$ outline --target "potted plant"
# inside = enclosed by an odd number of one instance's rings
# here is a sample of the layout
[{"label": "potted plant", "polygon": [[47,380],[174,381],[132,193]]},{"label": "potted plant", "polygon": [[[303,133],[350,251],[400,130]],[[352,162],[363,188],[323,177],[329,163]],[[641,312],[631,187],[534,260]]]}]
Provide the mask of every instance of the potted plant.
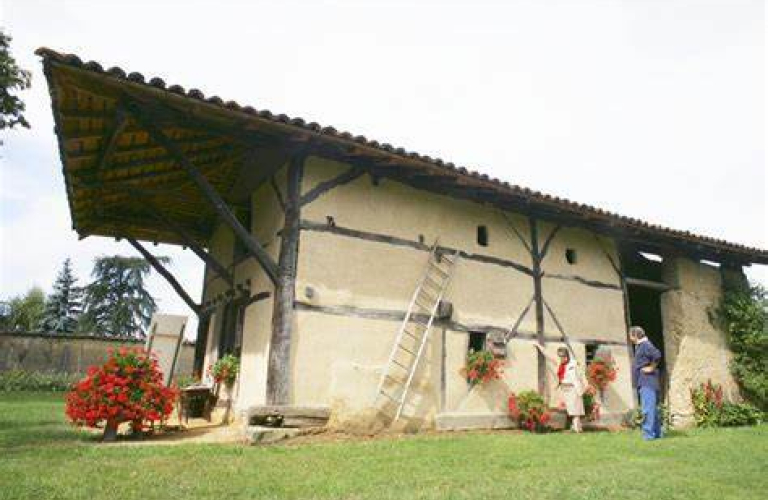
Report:
[{"label": "potted plant", "polygon": [[239,372],[240,359],[231,354],[227,354],[219,359],[209,367],[209,374],[216,385],[216,396],[218,396],[218,390],[223,384],[227,394],[227,405],[225,414],[223,418],[224,422],[228,422],[232,403],[232,390]]},{"label": "potted plant", "polygon": [[462,368],[461,373],[466,376],[467,380],[472,387],[486,383],[490,381],[500,379],[503,373],[503,361],[495,357],[493,353],[487,350],[480,350],[478,351],[470,351],[467,357],[466,367]]},{"label": "potted plant", "polygon": [[587,368],[587,378],[590,386],[596,389],[602,400],[604,391],[611,383],[615,381],[617,374],[617,370],[615,361],[609,351],[601,351],[596,354],[594,358],[589,364]]}]

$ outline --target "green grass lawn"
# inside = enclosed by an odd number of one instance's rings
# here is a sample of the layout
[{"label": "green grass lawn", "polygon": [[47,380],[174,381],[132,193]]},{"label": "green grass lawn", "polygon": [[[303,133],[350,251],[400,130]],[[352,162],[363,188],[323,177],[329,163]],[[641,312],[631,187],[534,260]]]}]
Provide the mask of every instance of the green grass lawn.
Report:
[{"label": "green grass lawn", "polygon": [[217,499],[296,498],[359,499],[363,498],[486,499],[765,499],[768,491],[768,427],[690,431],[675,434],[662,441],[645,443],[633,432],[611,433],[530,435],[513,432],[483,433],[454,433],[352,442],[334,442],[293,446],[247,447],[235,445],[104,446],[64,423],[62,396],[43,394],[0,394],[0,499]]}]

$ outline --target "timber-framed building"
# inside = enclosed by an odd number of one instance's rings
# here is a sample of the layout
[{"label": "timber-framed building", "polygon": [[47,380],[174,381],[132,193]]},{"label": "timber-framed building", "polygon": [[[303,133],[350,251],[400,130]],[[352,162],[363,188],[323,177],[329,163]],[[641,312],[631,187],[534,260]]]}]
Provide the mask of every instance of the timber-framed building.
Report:
[{"label": "timber-framed building", "polygon": [[[690,416],[689,387],[705,379],[716,380],[735,398],[738,390],[729,373],[727,338],[710,313],[720,302],[724,279],[743,280],[742,266],[768,263],[767,251],[663,227],[526,189],[442,161],[317,124],[244,106],[173,84],[39,48],[50,90],[73,228],[82,238],[93,235],[122,238],[130,242],[171,284],[199,318],[195,363],[198,371],[225,353],[239,353],[242,363],[234,404],[242,410],[269,404],[327,408],[335,425],[371,429],[387,423],[388,404],[379,394],[391,363],[410,363],[393,355],[408,323],[430,327],[402,408],[401,422],[414,428],[507,427],[506,394],[532,388],[550,397],[556,380],[533,343],[538,340],[553,352],[566,342],[583,362],[598,349],[610,350],[618,364],[618,377],[604,398],[606,420],[616,419],[635,406],[629,367],[631,351],[626,334],[629,323],[642,325],[664,353],[667,399],[674,416],[683,422]],[[152,254],[144,242],[184,245],[205,262],[204,296],[198,302]],[[504,378],[471,390],[462,370],[469,349],[491,346],[507,362]],[[448,262],[451,283],[436,284],[434,308],[418,311],[417,291],[429,280],[428,267]]]}]

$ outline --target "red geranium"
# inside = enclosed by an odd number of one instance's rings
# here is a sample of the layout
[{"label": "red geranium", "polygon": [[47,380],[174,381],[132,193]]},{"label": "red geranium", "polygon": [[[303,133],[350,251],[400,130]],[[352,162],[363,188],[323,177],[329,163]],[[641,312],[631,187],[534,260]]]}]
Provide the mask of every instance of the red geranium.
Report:
[{"label": "red geranium", "polygon": [[468,354],[466,366],[460,372],[466,376],[471,386],[486,383],[492,380],[500,379],[503,373],[504,365],[503,360],[497,359],[490,351],[484,350],[479,351],[473,351]]},{"label": "red geranium", "polygon": [[599,352],[590,363],[587,369],[587,377],[590,384],[600,391],[604,391],[607,386],[616,379],[617,373],[615,362],[610,352]]},{"label": "red geranium", "polygon": [[86,377],[74,385],[71,391],[67,394],[65,412],[72,423],[79,426],[98,427],[102,422],[106,423],[105,432],[109,429],[113,430],[121,423],[130,421],[135,432],[141,432],[146,424],[165,420],[172,411],[178,392],[175,388],[166,387],[163,382],[163,375],[158,366],[157,360],[142,348],[121,348],[117,352],[111,352],[109,358],[102,367],[93,366],[88,369]]},{"label": "red geranium", "polygon": [[513,420],[518,423],[519,426],[532,432],[544,432],[548,430],[548,425],[551,419],[551,414],[542,397],[536,391],[524,391],[519,394],[510,393],[508,401],[509,416]]}]

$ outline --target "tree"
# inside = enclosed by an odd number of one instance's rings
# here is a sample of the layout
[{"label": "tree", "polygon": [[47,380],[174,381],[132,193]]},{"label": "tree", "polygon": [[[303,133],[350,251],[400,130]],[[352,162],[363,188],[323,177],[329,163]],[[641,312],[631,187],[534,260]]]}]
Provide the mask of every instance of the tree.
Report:
[{"label": "tree", "polygon": [[77,280],[73,274],[71,267],[71,260],[66,258],[53,286],[53,293],[48,296],[41,326],[44,330],[62,333],[71,333],[75,331],[82,304],[82,289],[76,286]]},{"label": "tree", "polygon": [[759,286],[752,286],[745,282],[726,283],[725,292],[720,312],[728,333],[729,342],[733,357],[731,364],[731,370],[746,398],[764,411],[768,411],[768,301],[765,289]]},{"label": "tree", "polygon": [[[94,281],[85,287],[84,300],[85,310],[80,321],[80,330],[107,336],[124,336],[143,337],[153,314],[157,310],[156,302],[145,287],[145,280],[151,271],[151,265],[143,258],[116,256],[101,256],[95,260],[92,275]],[[161,262],[166,263],[171,261],[166,257],[157,257]]]},{"label": "tree", "polygon": [[45,306],[45,295],[42,289],[38,287],[33,287],[24,295],[11,298],[4,309],[8,312],[3,318],[3,328],[12,331],[29,332],[38,330],[43,314]]},{"label": "tree", "polygon": [[29,129],[29,124],[24,116],[25,104],[18,96],[14,95],[16,91],[28,89],[31,84],[31,76],[30,72],[19,67],[10,52],[10,43],[12,38],[0,29],[0,130],[11,129],[18,125]]}]

